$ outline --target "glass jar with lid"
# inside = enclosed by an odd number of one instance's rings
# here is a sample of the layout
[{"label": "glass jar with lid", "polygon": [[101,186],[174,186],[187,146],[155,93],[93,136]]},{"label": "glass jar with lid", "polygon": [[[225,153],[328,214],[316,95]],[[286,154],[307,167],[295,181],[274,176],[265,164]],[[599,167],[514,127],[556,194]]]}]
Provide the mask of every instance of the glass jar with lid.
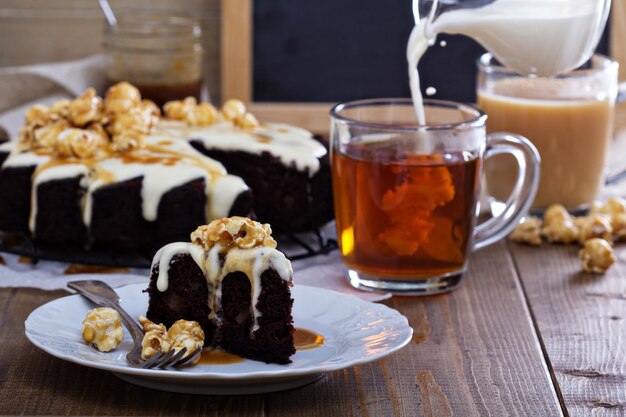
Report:
[{"label": "glass jar with lid", "polygon": [[104,34],[105,70],[108,81],[112,84],[122,81],[127,81],[138,87],[143,97],[153,100],[161,107],[167,101],[193,96],[199,99],[203,88],[203,61],[202,32],[200,24],[194,19],[163,14],[123,13],[118,16],[117,25],[106,25]]}]

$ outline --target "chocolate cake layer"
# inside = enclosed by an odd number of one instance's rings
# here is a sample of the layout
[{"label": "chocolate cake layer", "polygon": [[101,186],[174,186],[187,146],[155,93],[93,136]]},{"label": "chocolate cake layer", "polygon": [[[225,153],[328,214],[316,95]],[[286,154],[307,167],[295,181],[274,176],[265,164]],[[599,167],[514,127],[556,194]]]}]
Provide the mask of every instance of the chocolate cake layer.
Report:
[{"label": "chocolate cake layer", "polygon": [[0,230],[12,233],[28,233],[28,224],[31,205],[31,178],[35,169],[34,165],[29,167],[15,167],[8,169],[1,169],[0,174]]},{"label": "chocolate cake layer", "polygon": [[189,254],[181,254],[173,257],[169,267],[169,283],[168,288],[164,293],[157,290],[156,283],[159,270],[158,264],[152,269],[150,283],[147,291],[150,299],[146,317],[156,323],[162,323],[169,327],[176,321],[180,319],[197,321],[205,333],[205,344],[209,344],[213,341],[215,334],[215,325],[209,319],[210,310],[208,306],[209,292],[207,282],[202,271]]},{"label": "chocolate cake layer", "polygon": [[35,221],[36,239],[46,242],[64,243],[81,245],[85,244],[87,236],[87,229],[83,221],[81,202],[85,191],[80,183],[83,176],[79,177],[55,180],[40,184],[37,188],[37,200],[39,209],[36,214]]},{"label": "chocolate cake layer", "polygon": [[257,304],[257,308],[261,314],[258,320],[259,328],[251,334],[253,319],[250,313],[250,294],[251,288],[249,279],[243,272],[229,273],[222,282],[222,334],[221,345],[228,351],[244,357],[269,363],[291,363],[290,356],[295,353],[293,337],[294,330],[292,322],[291,310],[293,302],[291,298],[288,283],[280,278],[274,269],[268,269],[261,274],[261,292]]},{"label": "chocolate cake layer", "polygon": [[276,157],[266,152],[258,155],[240,151],[226,151],[218,149],[207,149],[202,142],[193,139],[189,142],[194,148],[208,156],[221,162],[230,173],[241,177],[254,191],[254,212],[258,221],[271,224],[274,233],[294,233],[308,231],[319,227],[333,219],[332,189],[329,160],[327,155],[320,159],[320,169],[310,178],[308,171],[299,171],[294,165],[287,167]]}]

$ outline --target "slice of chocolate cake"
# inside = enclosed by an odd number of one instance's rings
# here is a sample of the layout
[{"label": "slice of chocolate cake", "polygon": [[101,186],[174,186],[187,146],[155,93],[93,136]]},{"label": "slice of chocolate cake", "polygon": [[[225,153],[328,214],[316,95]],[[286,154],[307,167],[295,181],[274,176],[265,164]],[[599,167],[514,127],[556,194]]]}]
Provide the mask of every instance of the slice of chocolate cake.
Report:
[{"label": "slice of chocolate cake", "polygon": [[229,352],[251,359],[276,363],[291,363],[290,356],[295,353],[293,319],[291,313],[293,302],[290,291],[293,275],[290,263],[282,253],[275,249],[276,243],[272,238],[270,227],[242,217],[232,217],[213,221],[209,226],[201,226],[192,235],[192,243],[172,243],[158,251],[154,259],[148,291],[149,301],[147,316],[152,321],[170,326],[178,319],[193,320],[199,322],[205,333],[206,345],[219,346]]}]

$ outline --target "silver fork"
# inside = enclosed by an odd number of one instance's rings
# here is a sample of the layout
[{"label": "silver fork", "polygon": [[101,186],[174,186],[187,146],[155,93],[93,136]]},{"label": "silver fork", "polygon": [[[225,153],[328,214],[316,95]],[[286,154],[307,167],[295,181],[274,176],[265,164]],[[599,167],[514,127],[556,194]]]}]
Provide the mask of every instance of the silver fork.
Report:
[{"label": "silver fork", "polygon": [[105,282],[97,280],[71,281],[66,285],[94,303],[101,306],[115,309],[120,315],[122,322],[129,331],[133,340],[134,345],[130,352],[126,355],[127,362],[134,367],[147,368],[159,368],[164,369],[183,366],[191,362],[201,354],[202,348],[195,349],[189,356],[183,357],[187,351],[185,347],[177,352],[172,350],[165,353],[159,352],[144,361],[141,356],[142,344],[144,333],[142,329],[121,306],[119,303],[120,299],[116,292]]}]

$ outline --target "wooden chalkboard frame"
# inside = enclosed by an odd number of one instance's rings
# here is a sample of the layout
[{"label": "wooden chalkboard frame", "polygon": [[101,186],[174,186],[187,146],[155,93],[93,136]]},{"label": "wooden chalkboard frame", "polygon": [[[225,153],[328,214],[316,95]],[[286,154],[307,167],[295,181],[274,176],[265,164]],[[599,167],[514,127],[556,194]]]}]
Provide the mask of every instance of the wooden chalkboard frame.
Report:
[{"label": "wooden chalkboard frame", "polygon": [[254,0],[221,0],[221,37],[220,41],[221,77],[221,99],[237,98],[247,103],[250,110],[259,120],[266,122],[281,122],[295,125],[319,134],[327,134],[329,129],[329,111],[334,103],[262,103],[253,101],[253,12]]}]

